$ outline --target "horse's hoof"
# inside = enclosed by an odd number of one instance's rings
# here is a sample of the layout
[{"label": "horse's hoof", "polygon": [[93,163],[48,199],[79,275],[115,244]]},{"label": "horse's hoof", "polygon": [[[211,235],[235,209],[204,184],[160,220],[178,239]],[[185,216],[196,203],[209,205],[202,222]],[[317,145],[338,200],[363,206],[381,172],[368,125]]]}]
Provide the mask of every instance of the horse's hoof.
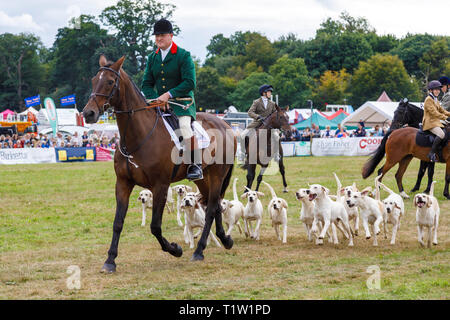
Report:
[{"label": "horse's hoof", "polygon": [[203,254],[194,253],[192,256],[190,261],[203,261],[204,259],[204,258]]},{"label": "horse's hoof", "polygon": [[414,187],[413,190],[412,188],[410,192],[415,192],[419,190],[419,188],[418,187]]},{"label": "horse's hoof", "polygon": [[231,237],[232,236],[226,236],[222,239],[221,240],[222,244],[224,245],[225,249],[231,249],[233,246],[234,242]]},{"label": "horse's hoof", "polygon": [[448,200],[450,200],[450,195],[448,194],[444,194],[444,197]]},{"label": "horse's hoof", "polygon": [[423,191],[423,193],[428,194],[430,193],[430,189],[427,189]]},{"label": "horse's hoof", "polygon": [[183,253],[183,251],[181,247],[176,243],[172,242],[171,245],[174,248],[171,250],[169,250],[169,253],[174,256],[177,257],[181,257]]},{"label": "horse's hoof", "polygon": [[116,272],[116,266],[115,264],[111,264],[105,263],[102,268],[100,272],[103,273],[111,274],[112,273]]},{"label": "horse's hoof", "polygon": [[366,236],[366,238],[367,240],[371,238],[371,236]]}]

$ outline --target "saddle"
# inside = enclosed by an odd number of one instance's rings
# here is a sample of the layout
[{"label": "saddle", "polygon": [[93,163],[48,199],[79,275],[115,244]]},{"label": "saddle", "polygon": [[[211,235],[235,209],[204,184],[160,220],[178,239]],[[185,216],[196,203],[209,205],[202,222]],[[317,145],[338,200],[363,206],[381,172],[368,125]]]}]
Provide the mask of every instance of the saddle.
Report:
[{"label": "saddle", "polygon": [[[417,132],[415,141],[418,146],[425,147],[432,147],[434,141],[436,136],[432,133],[429,131],[423,131],[422,128],[421,124],[418,132]],[[445,128],[444,129],[445,133],[446,133],[445,137],[439,146],[439,148],[437,154],[438,158],[439,158],[439,162],[443,162],[440,159],[443,159],[442,149],[446,147],[450,138],[450,131]]]},{"label": "saddle", "polygon": [[[171,138],[178,150],[182,150],[181,143],[183,139],[182,135],[178,135],[180,127],[178,118],[169,107],[169,109],[163,113],[159,108],[158,110],[167,130],[170,134]],[[191,118],[191,128],[193,132],[197,139],[200,150],[208,147],[210,143],[210,139],[207,133],[201,125],[196,121]]]}]

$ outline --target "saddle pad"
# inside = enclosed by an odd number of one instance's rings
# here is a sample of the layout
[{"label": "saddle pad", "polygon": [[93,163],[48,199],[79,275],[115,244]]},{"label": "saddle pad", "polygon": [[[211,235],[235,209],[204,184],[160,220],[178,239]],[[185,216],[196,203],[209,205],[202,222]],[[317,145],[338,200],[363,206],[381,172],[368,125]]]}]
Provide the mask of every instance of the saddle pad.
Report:
[{"label": "saddle pad", "polygon": [[[195,137],[196,136],[198,143],[199,149],[203,149],[208,147],[210,143],[210,139],[207,133],[203,127],[197,121],[193,121],[191,124]],[[182,148],[181,144],[178,137],[175,132],[166,120],[164,116],[162,118],[165,126],[171,137],[171,138],[178,150],[181,150]]]},{"label": "saddle pad", "polygon": [[[416,144],[422,147],[432,147],[435,137],[433,134],[419,130],[416,135]],[[446,138],[447,140],[444,147],[448,144],[449,133],[447,131],[446,136]]]}]

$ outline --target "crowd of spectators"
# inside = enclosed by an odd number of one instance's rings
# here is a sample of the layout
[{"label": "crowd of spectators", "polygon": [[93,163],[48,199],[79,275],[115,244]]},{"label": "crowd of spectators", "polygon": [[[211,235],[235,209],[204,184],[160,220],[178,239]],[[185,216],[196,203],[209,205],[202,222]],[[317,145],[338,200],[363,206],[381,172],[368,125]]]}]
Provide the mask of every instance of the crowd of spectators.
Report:
[{"label": "crowd of spectators", "polygon": [[390,127],[390,123],[386,123],[383,127],[377,124],[372,128],[369,129],[365,128],[364,123],[360,122],[357,129],[351,131],[347,131],[346,128],[339,124],[337,130],[332,130],[328,125],[324,130],[320,130],[318,126],[313,123],[311,127],[307,127],[303,130],[299,130],[295,128],[292,131],[290,137],[288,137],[283,133],[281,133],[281,141],[309,141],[313,138],[338,138],[357,137],[361,137],[384,136]]},{"label": "crowd of spectators", "polygon": [[40,133],[36,135],[33,133],[27,133],[23,135],[14,134],[12,135],[0,135],[0,148],[48,148],[53,147],[57,148],[82,147],[99,147],[115,149],[119,142],[119,136],[116,132],[111,139],[105,136],[101,136],[95,131],[89,135],[87,131],[84,131],[83,135],[80,136],[76,131],[73,135],[67,135],[63,136],[59,131],[55,137]]}]

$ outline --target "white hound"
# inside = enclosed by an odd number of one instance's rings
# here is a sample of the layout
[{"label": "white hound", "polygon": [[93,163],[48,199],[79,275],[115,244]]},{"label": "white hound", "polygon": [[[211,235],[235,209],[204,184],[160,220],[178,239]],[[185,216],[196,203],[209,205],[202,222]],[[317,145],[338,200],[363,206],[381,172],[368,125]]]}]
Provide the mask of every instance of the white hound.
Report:
[{"label": "white hound", "polygon": [[[428,232],[427,247],[430,248],[431,246],[431,239],[433,238],[433,245],[438,245],[437,236],[437,231],[439,223],[440,207],[437,199],[434,195],[434,187],[435,181],[432,182],[429,196],[423,193],[415,195],[414,200],[414,206],[417,208],[416,213],[416,220],[418,227],[418,240],[421,245],[425,246],[423,239],[424,235],[424,227],[428,228]],[[432,237],[433,231],[435,233]]]},{"label": "white hound", "polygon": [[239,221],[244,215],[244,206],[239,200],[236,189],[236,183],[239,178],[235,178],[233,182],[233,200],[227,200],[223,199],[221,202],[222,212],[224,222],[227,226],[227,230],[226,235],[230,235],[234,226],[237,225],[240,233],[242,234],[242,229]]},{"label": "white hound", "polygon": [[[261,202],[258,198],[264,196],[264,193],[257,191],[250,190],[249,188],[245,187],[248,191],[241,196],[242,199],[247,198],[247,203],[244,209],[244,230],[246,237],[250,237],[259,241],[260,237],[260,226],[262,221],[263,211],[263,207]],[[252,232],[252,227],[251,222],[256,220],[256,225],[254,230]]]},{"label": "white hound", "polygon": [[[288,205],[285,199],[277,197],[275,192],[273,188],[269,184],[264,181],[261,181],[269,188],[272,198],[268,205],[268,211],[272,222],[272,226],[274,227],[277,238],[283,242],[281,243],[287,243],[287,213]],[[282,240],[279,231],[281,225],[283,230],[283,235]]]}]

